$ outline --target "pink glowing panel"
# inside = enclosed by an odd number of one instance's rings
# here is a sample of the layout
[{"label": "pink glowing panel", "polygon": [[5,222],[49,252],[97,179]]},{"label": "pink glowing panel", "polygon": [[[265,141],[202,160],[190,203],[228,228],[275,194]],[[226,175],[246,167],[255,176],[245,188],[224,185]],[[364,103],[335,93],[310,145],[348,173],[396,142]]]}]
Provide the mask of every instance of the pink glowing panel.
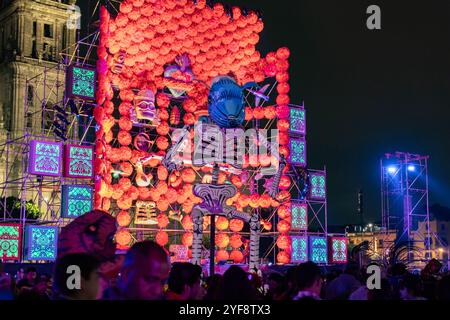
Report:
[{"label": "pink glowing panel", "polygon": [[93,158],[94,152],[92,147],[81,146],[77,145],[65,145],[65,167],[64,176],[72,178],[84,178],[89,179],[93,178]]},{"label": "pink glowing panel", "polygon": [[62,150],[62,143],[57,142],[45,141],[32,140],[30,143],[29,160],[29,165],[28,172],[32,174],[38,175],[49,176],[61,176]]}]

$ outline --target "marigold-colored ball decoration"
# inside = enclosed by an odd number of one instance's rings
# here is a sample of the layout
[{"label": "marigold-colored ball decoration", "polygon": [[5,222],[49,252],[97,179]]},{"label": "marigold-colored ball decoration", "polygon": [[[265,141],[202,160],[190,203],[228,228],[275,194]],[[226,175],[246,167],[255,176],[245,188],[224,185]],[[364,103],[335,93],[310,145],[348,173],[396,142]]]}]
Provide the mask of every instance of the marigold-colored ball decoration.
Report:
[{"label": "marigold-colored ball decoration", "polygon": [[288,221],[284,220],[282,220],[278,222],[277,227],[278,232],[282,233],[286,233],[290,231],[291,227],[291,225]]},{"label": "marigold-colored ball decoration", "polygon": [[271,156],[267,154],[260,154],[259,157],[259,161],[261,166],[266,167],[271,165]]},{"label": "marigold-colored ball decoration", "polygon": [[158,134],[162,136],[166,135],[170,132],[170,128],[167,122],[166,121],[162,121],[157,127],[156,130]]},{"label": "marigold-colored ball decoration", "polygon": [[160,245],[161,246],[165,246],[167,244],[169,239],[168,236],[167,232],[163,231],[158,231],[155,238],[156,243]]},{"label": "marigold-colored ball decoration", "polygon": [[289,81],[289,73],[285,72],[281,72],[276,74],[276,80],[280,83],[284,83]]},{"label": "marigold-colored ball decoration", "polygon": [[181,225],[182,224],[184,230],[193,230],[193,221],[191,216],[189,215],[185,215],[182,219]]},{"label": "marigold-colored ball decoration", "polygon": [[192,246],[193,242],[193,233],[189,232],[187,232],[183,234],[182,239],[182,244],[189,247]]},{"label": "marigold-colored ball decoration", "polygon": [[122,130],[122,131],[119,132],[118,136],[118,140],[121,145],[126,146],[130,145],[132,141],[132,138],[130,133]]},{"label": "marigold-colored ball decoration", "polygon": [[285,132],[289,130],[290,126],[289,120],[287,119],[279,119],[277,122],[277,127],[279,131]]},{"label": "marigold-colored ball decoration", "polygon": [[131,233],[127,230],[126,229],[122,229],[117,232],[115,236],[115,240],[117,244],[123,247],[125,247],[129,245],[131,243],[132,239]]},{"label": "marigold-colored ball decoration", "polygon": [[132,185],[130,179],[126,178],[121,178],[118,183],[120,187],[124,192],[128,191],[128,190]]},{"label": "marigold-colored ball decoration", "polygon": [[230,243],[231,247],[235,249],[240,248],[243,244],[241,237],[239,234],[233,234],[230,238]]},{"label": "marigold-colored ball decoration", "polygon": [[166,167],[162,165],[159,165],[157,171],[157,175],[159,180],[166,180],[168,176],[168,171]]},{"label": "marigold-colored ball decoration", "polygon": [[282,219],[286,219],[290,217],[291,215],[291,211],[290,204],[284,204],[279,207],[277,212],[278,216]]},{"label": "marigold-colored ball decoration", "polygon": [[285,47],[282,47],[278,49],[276,53],[276,57],[281,60],[286,60],[288,59],[290,55],[290,51],[289,48]]},{"label": "marigold-colored ball decoration", "polygon": [[123,173],[122,172],[122,176],[127,177],[131,176],[131,175],[133,172],[133,166],[128,162],[122,162],[120,165],[120,169]]},{"label": "marigold-colored ball decoration", "polygon": [[280,131],[279,134],[279,144],[282,145],[287,145],[289,142],[289,138],[290,140],[289,136],[287,132],[284,132]]},{"label": "marigold-colored ball decoration", "polygon": [[274,106],[266,106],[268,107],[264,108],[264,116],[265,118],[270,120],[275,118],[277,114],[276,113],[276,107]]},{"label": "marigold-colored ball decoration", "polygon": [[290,99],[288,95],[286,94],[282,94],[278,95],[276,99],[276,103],[279,105],[288,105],[290,103]]},{"label": "marigold-colored ball decoration", "polygon": [[219,261],[224,261],[229,259],[229,255],[227,251],[225,250],[218,250],[216,253],[216,259],[217,263]]},{"label": "marigold-colored ball decoration", "polygon": [[157,105],[161,108],[166,108],[168,107],[170,103],[170,99],[167,94],[163,93],[158,93],[156,96]]},{"label": "marigold-colored ball decoration", "polygon": [[259,194],[255,194],[257,193],[250,195],[250,199],[249,203],[250,207],[254,208],[258,208],[259,206],[259,200],[260,198]]},{"label": "marigold-colored ball decoration", "polygon": [[182,171],[181,176],[182,180],[187,183],[191,183],[195,182],[196,176],[196,175],[195,171],[191,168],[186,168]]},{"label": "marigold-colored ball decoration", "polygon": [[291,239],[289,236],[285,235],[280,235],[277,239],[276,244],[278,248],[282,249],[286,249],[290,247],[291,245]]},{"label": "marigold-colored ball decoration", "polygon": [[290,261],[290,254],[288,252],[284,251],[280,251],[277,255],[277,262],[281,264],[288,264]]},{"label": "marigold-colored ball decoration", "polygon": [[170,222],[169,219],[166,214],[162,214],[162,213],[157,216],[158,227],[161,228],[166,228]]},{"label": "marigold-colored ball decoration", "polygon": [[290,115],[290,109],[288,105],[278,105],[276,109],[278,119],[288,119]]},{"label": "marigold-colored ball decoration", "polygon": [[130,131],[132,129],[132,125],[133,125],[131,121],[128,117],[121,117],[119,120],[119,125],[120,129],[124,130],[125,131]]},{"label": "marigold-colored ball decoration", "polygon": [[164,136],[159,136],[156,140],[157,147],[161,150],[165,150],[169,147],[169,143],[168,139]]},{"label": "marigold-colored ball decoration", "polygon": [[233,250],[230,254],[230,259],[233,260],[234,263],[239,263],[243,262],[244,258],[244,256],[242,252],[238,250]]},{"label": "marigold-colored ball decoration", "polygon": [[126,211],[122,211],[117,214],[116,219],[119,227],[127,227],[131,222],[131,218],[130,214]]},{"label": "marigold-colored ball decoration", "polygon": [[283,175],[280,179],[279,188],[283,190],[289,189],[289,188],[291,185],[291,180],[288,176]]},{"label": "marigold-colored ball decoration", "polygon": [[231,231],[235,232],[239,232],[243,230],[244,225],[244,221],[243,221],[239,219],[232,219],[231,218],[229,227]]},{"label": "marigold-colored ball decoration", "polygon": [[231,175],[230,182],[238,188],[241,188],[243,184],[240,176],[234,175],[232,177]]},{"label": "marigold-colored ball decoration", "polygon": [[229,225],[229,223],[228,219],[222,216],[220,216],[216,218],[216,227],[217,229],[222,231],[227,229]]},{"label": "marigold-colored ball decoration", "polygon": [[253,117],[258,120],[263,119],[265,115],[265,112],[263,107],[255,107],[253,110]]},{"label": "marigold-colored ball decoration", "polygon": [[228,245],[230,240],[228,235],[223,233],[218,233],[216,236],[215,240],[215,244],[220,248],[226,248]]}]

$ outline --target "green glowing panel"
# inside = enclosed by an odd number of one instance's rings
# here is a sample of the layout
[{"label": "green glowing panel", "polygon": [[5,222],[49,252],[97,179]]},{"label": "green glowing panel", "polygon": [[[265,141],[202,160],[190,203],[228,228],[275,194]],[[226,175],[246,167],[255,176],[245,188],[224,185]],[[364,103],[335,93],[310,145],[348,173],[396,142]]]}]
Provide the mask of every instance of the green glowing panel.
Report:
[{"label": "green glowing panel", "polygon": [[307,163],[306,160],[306,142],[304,139],[300,138],[291,138],[290,143],[290,161],[292,164],[301,166],[305,167]]},{"label": "green glowing panel", "polygon": [[305,110],[300,108],[292,107],[290,109],[290,131],[293,133],[305,135],[306,133],[306,123]]},{"label": "green glowing panel", "polygon": [[325,174],[311,173],[310,176],[310,198],[314,199],[318,199],[322,200],[326,198],[326,181]]},{"label": "green glowing panel", "polygon": [[18,224],[2,224],[0,227],[0,259],[4,261],[9,260],[20,260],[21,236],[21,226]]},{"label": "green glowing panel", "polygon": [[74,219],[92,210],[93,196],[92,188],[90,186],[82,185],[63,185],[62,188],[62,196],[61,213],[61,217]]},{"label": "green glowing panel", "polygon": [[96,74],[95,70],[75,66],[71,66],[69,81],[68,85],[70,86],[69,90],[72,96],[90,99],[95,99],[95,88]]},{"label": "green glowing panel", "polygon": [[302,263],[307,261],[308,257],[308,240],[306,236],[293,236],[291,237],[292,241],[292,257],[291,262],[296,263]]},{"label": "green glowing panel", "polygon": [[305,203],[292,203],[291,208],[291,229],[294,230],[307,230],[308,226],[308,215],[307,204]]}]

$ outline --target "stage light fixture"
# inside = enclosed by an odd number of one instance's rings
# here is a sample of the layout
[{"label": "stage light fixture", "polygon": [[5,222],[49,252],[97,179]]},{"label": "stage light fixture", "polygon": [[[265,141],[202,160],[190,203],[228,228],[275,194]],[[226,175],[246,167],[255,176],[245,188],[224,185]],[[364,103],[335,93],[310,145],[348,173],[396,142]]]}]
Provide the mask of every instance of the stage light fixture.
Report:
[{"label": "stage light fixture", "polygon": [[397,167],[394,166],[390,166],[387,168],[387,172],[391,174],[395,174],[397,171]]},{"label": "stage light fixture", "polygon": [[415,172],[416,168],[414,165],[408,165],[408,167],[407,168],[409,172]]}]

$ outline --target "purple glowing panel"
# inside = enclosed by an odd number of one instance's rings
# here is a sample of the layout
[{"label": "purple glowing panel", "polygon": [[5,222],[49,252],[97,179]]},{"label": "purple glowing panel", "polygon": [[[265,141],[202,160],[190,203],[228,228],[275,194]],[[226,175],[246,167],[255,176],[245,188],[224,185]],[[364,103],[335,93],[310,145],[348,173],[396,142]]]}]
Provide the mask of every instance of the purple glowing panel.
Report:
[{"label": "purple glowing panel", "polygon": [[290,141],[290,162],[291,164],[300,166],[305,167],[307,163],[306,158],[306,142],[304,138],[291,138]]},{"label": "purple glowing panel", "polygon": [[307,236],[293,236],[291,237],[292,243],[291,249],[292,248],[291,262],[295,263],[299,263],[306,262],[308,259],[308,240]]},{"label": "purple glowing panel", "polygon": [[309,259],[313,262],[319,264],[326,264],[328,261],[327,239],[326,237],[314,236],[310,236],[309,239]]},{"label": "purple glowing panel", "polygon": [[326,178],[325,173],[310,173],[310,198],[313,199],[324,200],[326,197]]},{"label": "purple glowing panel", "polygon": [[301,230],[303,231],[308,229],[308,207],[306,203],[297,202],[293,202],[291,206],[291,228],[292,230],[297,231]]},{"label": "purple glowing panel", "polygon": [[294,134],[306,135],[306,118],[305,111],[302,107],[292,106],[290,108],[290,132]]},{"label": "purple glowing panel", "polygon": [[89,179],[93,177],[93,148],[89,147],[74,145],[65,145],[65,167],[64,176],[72,178],[85,178]]},{"label": "purple glowing panel", "polygon": [[32,140],[30,143],[29,162],[29,173],[38,175],[49,176],[61,176],[62,150],[62,143],[57,142],[43,141]]},{"label": "purple glowing panel", "polygon": [[347,251],[348,239],[344,237],[331,237],[329,242],[330,252],[329,251],[330,257],[330,263],[337,264],[343,264],[347,263]]}]

